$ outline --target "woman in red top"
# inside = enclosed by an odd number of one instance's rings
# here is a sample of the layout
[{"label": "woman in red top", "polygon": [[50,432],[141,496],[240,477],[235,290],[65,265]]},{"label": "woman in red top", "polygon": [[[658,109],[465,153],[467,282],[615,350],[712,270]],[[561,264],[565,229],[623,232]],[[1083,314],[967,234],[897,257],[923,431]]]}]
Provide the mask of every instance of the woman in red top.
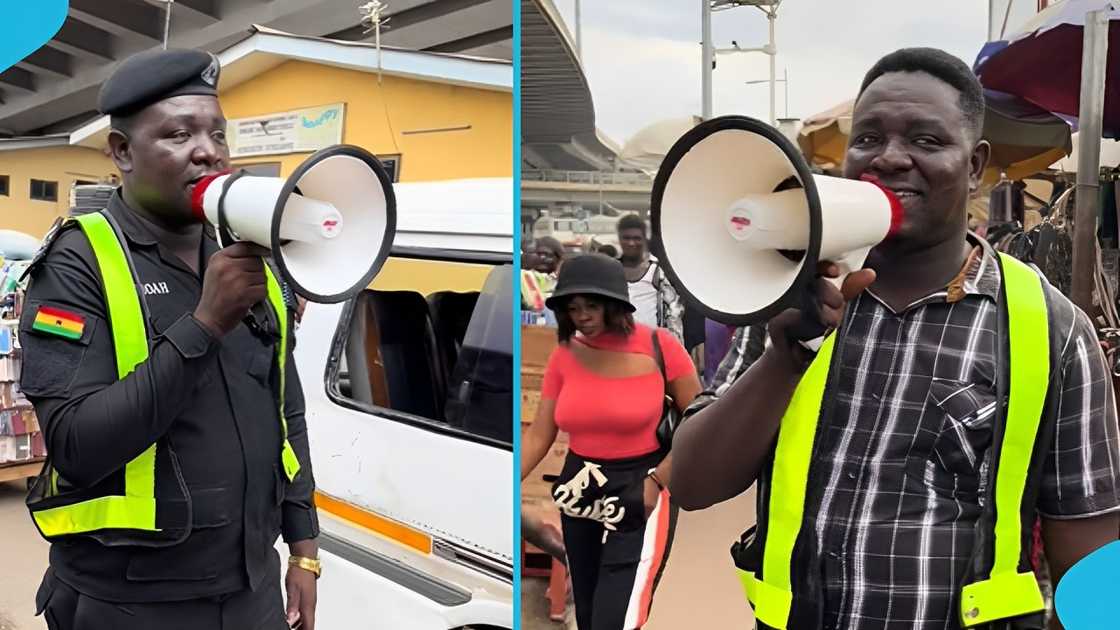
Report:
[{"label": "woman in red top", "polygon": [[553,487],[553,497],[562,514],[562,527],[578,625],[581,630],[636,630],[646,623],[654,590],[668,556],[678,511],[667,491],[672,456],[660,447],[656,434],[667,394],[681,412],[702,389],[687,350],[667,331],[634,323],[624,270],[618,261],[596,253],[569,259],[561,269],[557,287],[546,305],[556,313],[560,345],[550,357],[542,384],[541,401],[536,418],[522,439],[522,479],[536,467],[553,443],[559,429],[569,433],[570,447],[563,471]]}]

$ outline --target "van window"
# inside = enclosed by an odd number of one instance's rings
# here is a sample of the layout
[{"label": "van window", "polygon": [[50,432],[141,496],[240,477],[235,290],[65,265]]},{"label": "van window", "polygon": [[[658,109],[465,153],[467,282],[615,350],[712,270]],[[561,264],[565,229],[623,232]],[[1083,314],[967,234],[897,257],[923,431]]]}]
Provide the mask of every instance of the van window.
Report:
[{"label": "van window", "polygon": [[[389,288],[365,289],[349,303],[340,324],[341,343],[334,346],[336,370],[328,376],[328,390],[359,409],[380,416],[508,444],[512,444],[512,265],[491,266],[481,286],[472,291],[460,286],[450,290],[429,285],[424,291],[407,289],[392,281]],[[449,269],[447,278],[455,274]]]}]

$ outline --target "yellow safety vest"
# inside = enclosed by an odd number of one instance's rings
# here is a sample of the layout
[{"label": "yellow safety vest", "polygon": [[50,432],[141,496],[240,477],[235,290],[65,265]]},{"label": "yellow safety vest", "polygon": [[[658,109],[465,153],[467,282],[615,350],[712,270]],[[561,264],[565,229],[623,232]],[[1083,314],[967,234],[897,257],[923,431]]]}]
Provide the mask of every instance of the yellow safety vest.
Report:
[{"label": "yellow safety vest", "polygon": [[[157,521],[160,505],[155,496],[157,442],[125,465],[123,493],[91,497],[81,491],[59,493],[57,473],[48,461],[33,488],[28,503],[34,521],[43,536],[49,540],[75,535],[96,535],[101,540],[141,532],[150,540],[159,540]],[[77,222],[89,240],[101,277],[114,346],[119,380],[123,378],[149,357],[149,339],[139,292],[126,250],[109,219],[99,211],[68,219]],[[284,411],[285,373],[288,339],[286,306],[278,283],[266,263],[268,299],[277,317],[280,333],[276,356],[279,372],[279,416],[283,441],[281,459],[288,480],[292,482],[301,467],[287,437],[287,425]],[[184,529],[189,532],[190,524],[184,523]]]},{"label": "yellow safety vest", "polygon": [[[1018,572],[1022,549],[1023,522],[1020,511],[1049,382],[1050,358],[1048,315],[1042,280],[1034,271],[1016,259],[1000,253],[1004,288],[1008,309],[1010,361],[1009,399],[1004,436],[999,450],[995,488],[994,558],[988,578],[962,586],[960,618],[966,627],[1043,611],[1045,603],[1033,572]],[[835,335],[828,337],[800,381],[781,421],[773,464],[760,576],[754,572],[738,569],[739,577],[758,620],[773,629],[786,630],[793,604],[791,569],[794,547],[802,527],[812,451],[835,342]]]}]

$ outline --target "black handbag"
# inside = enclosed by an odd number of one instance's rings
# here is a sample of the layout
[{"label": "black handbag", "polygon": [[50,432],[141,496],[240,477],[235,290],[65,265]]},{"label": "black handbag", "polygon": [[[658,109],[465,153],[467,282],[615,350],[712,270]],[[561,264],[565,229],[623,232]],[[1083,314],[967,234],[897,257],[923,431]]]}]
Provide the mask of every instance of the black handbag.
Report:
[{"label": "black handbag", "polygon": [[663,382],[664,392],[663,408],[661,418],[656,429],[656,436],[662,452],[667,454],[671,449],[673,436],[681,421],[681,415],[669,390],[664,360],[657,329],[653,329],[652,342],[654,353],[654,357],[659,367]]}]

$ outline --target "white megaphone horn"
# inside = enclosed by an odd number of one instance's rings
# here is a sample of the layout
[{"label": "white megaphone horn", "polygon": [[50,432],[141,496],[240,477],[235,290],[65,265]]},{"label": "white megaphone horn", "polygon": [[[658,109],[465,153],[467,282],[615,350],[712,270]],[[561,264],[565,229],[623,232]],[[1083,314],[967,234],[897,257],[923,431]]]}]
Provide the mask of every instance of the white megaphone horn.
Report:
[{"label": "white megaphone horn", "polygon": [[[832,261],[842,269],[838,285],[848,273],[862,267],[871,248],[897,230],[902,218],[902,206],[894,194],[875,183],[812,174],[800,151],[778,130],[758,120],[740,116],[726,116],[705,121],[682,136],[667,154],[654,181],[650,213],[653,249],[673,284],[686,300],[710,319],[737,326],[763,323],[787,308],[803,308],[820,260]],[[819,338],[806,345],[819,345]]]},{"label": "white megaphone horn", "polygon": [[196,217],[217,227],[223,247],[233,240],[249,241],[269,248],[282,277],[299,294],[313,302],[330,303],[345,301],[368,286],[388,257],[396,228],[396,205],[390,178],[375,156],[361,148],[348,145],[337,145],[320,150],[308,158],[287,178],[251,176],[244,171],[210,176],[199,181],[192,190],[192,208]]}]

